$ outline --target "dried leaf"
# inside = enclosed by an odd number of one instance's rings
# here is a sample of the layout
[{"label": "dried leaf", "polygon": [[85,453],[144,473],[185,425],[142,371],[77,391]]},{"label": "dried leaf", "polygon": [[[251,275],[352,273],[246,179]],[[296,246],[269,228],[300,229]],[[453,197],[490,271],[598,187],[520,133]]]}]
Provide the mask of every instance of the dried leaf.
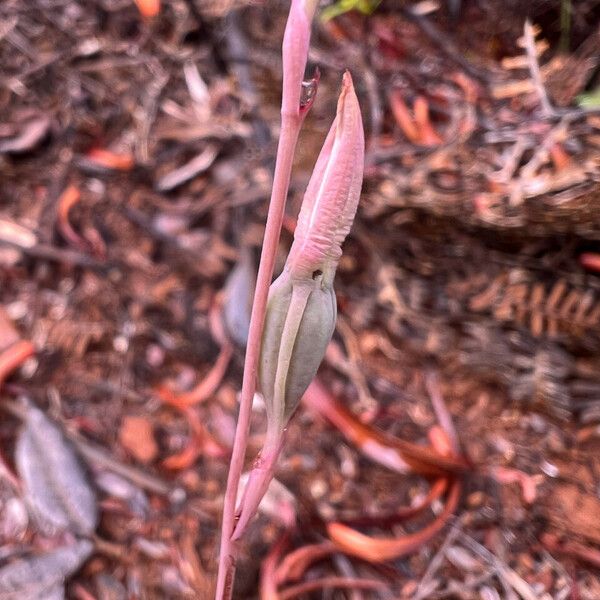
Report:
[{"label": "dried leaf", "polygon": [[0,219],[0,241],[6,242],[22,248],[33,248],[37,243],[37,237],[32,231],[20,225],[13,221],[6,219]]},{"label": "dried leaf", "polygon": [[125,152],[114,152],[110,150],[102,148],[93,148],[87,153],[87,157],[90,162],[96,166],[110,170],[125,171],[131,171],[135,165],[135,158],[131,153]]},{"label": "dried leaf", "polygon": [[143,416],[136,416],[131,415],[124,417],[119,433],[119,438],[122,445],[134,458],[143,463],[150,463],[155,459],[158,453],[158,446],[155,439],[151,422]]},{"label": "dried leaf", "polygon": [[16,561],[0,569],[0,600],[58,600],[64,598],[64,580],[76,571],[92,552],[93,544],[87,540],[81,540],[70,546],[59,548],[43,554]]},{"label": "dried leaf", "polygon": [[168,173],[158,180],[156,186],[157,190],[162,192],[171,190],[188,181],[197,175],[207,170],[213,163],[218,154],[217,147],[209,145],[203,152],[179,168]]},{"label": "dried leaf", "polygon": [[27,501],[41,526],[61,530],[67,529],[77,533],[89,534],[94,531],[98,520],[98,510],[96,496],[85,471],[69,441],[64,437],[60,429],[54,424],[37,408],[29,407],[25,426],[20,433],[16,444],[15,459],[17,470],[24,483]]},{"label": "dried leaf", "polygon": [[13,137],[0,142],[0,153],[21,153],[29,151],[39,144],[46,136],[50,127],[51,122],[48,117],[40,117],[28,121],[21,125],[19,132]]}]

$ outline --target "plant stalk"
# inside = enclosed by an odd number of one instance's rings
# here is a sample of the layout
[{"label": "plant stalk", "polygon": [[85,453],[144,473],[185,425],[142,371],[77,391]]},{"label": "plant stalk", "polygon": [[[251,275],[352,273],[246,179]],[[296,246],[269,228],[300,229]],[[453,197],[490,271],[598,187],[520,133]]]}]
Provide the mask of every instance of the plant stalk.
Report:
[{"label": "plant stalk", "polygon": [[238,550],[237,544],[231,539],[235,525],[236,497],[244,462],[248,439],[253,398],[256,390],[257,371],[269,289],[271,283],[289,185],[294,154],[303,118],[298,114],[287,114],[282,111],[281,130],[277,153],[273,184],[261,254],[251,315],[244,368],[240,406],[224,501],[218,574],[215,600],[229,600],[232,596]]}]

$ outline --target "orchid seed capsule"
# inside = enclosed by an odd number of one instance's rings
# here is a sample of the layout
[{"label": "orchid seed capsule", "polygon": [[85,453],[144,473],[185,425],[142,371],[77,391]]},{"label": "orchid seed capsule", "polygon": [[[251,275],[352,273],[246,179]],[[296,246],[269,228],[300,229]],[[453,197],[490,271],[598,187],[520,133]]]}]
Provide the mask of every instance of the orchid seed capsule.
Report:
[{"label": "orchid seed capsule", "polygon": [[314,280],[294,284],[288,271],[284,271],[271,287],[261,350],[260,373],[261,389],[265,398],[268,415],[283,427],[295,410],[302,395],[316,374],[334,330],[337,312],[335,294],[332,286],[324,286],[322,275],[317,275]]}]

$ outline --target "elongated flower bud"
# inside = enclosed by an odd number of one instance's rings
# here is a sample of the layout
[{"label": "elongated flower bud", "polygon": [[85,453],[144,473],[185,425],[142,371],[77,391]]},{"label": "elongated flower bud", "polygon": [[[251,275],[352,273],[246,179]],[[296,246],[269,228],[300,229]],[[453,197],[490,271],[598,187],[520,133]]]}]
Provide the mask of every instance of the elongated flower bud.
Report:
[{"label": "elongated flower bud", "polygon": [[282,115],[298,116],[302,113],[301,98],[302,84],[307,60],[311,31],[312,20],[316,9],[317,0],[292,0],[288,19],[284,35],[282,49],[283,73]]},{"label": "elongated flower bud", "polygon": [[341,246],[351,227],[359,199],[364,167],[364,135],[360,109],[350,74],[346,71],[335,118],[318,159],[304,197],[292,246],[282,274],[271,286],[262,344],[259,371],[259,382],[267,407],[270,427],[281,431],[293,413],[302,395],[316,374],[334,330],[336,317],[336,304],[333,283],[338,262],[341,255]]},{"label": "elongated flower bud", "polygon": [[355,93],[351,76],[348,71],[344,73],[342,89],[337,106],[337,113],[319,156],[305,194],[299,216],[293,244],[287,262],[294,279],[306,279],[318,271],[322,272],[326,284],[332,283],[341,254],[341,245],[351,229],[359,200],[364,168],[364,134],[360,107]]}]

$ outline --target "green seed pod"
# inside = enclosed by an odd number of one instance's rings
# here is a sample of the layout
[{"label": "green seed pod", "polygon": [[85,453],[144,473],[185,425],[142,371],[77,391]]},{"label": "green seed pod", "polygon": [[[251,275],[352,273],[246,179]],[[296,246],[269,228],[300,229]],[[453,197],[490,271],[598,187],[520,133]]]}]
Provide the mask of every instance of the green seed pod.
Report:
[{"label": "green seed pod", "polygon": [[285,270],[271,285],[262,343],[259,367],[259,385],[265,400],[270,425],[282,430],[296,409],[301,398],[314,377],[323,358],[328,344],[333,334],[337,313],[336,300],[331,279],[317,270],[313,279],[297,281],[292,279],[289,270]]}]

